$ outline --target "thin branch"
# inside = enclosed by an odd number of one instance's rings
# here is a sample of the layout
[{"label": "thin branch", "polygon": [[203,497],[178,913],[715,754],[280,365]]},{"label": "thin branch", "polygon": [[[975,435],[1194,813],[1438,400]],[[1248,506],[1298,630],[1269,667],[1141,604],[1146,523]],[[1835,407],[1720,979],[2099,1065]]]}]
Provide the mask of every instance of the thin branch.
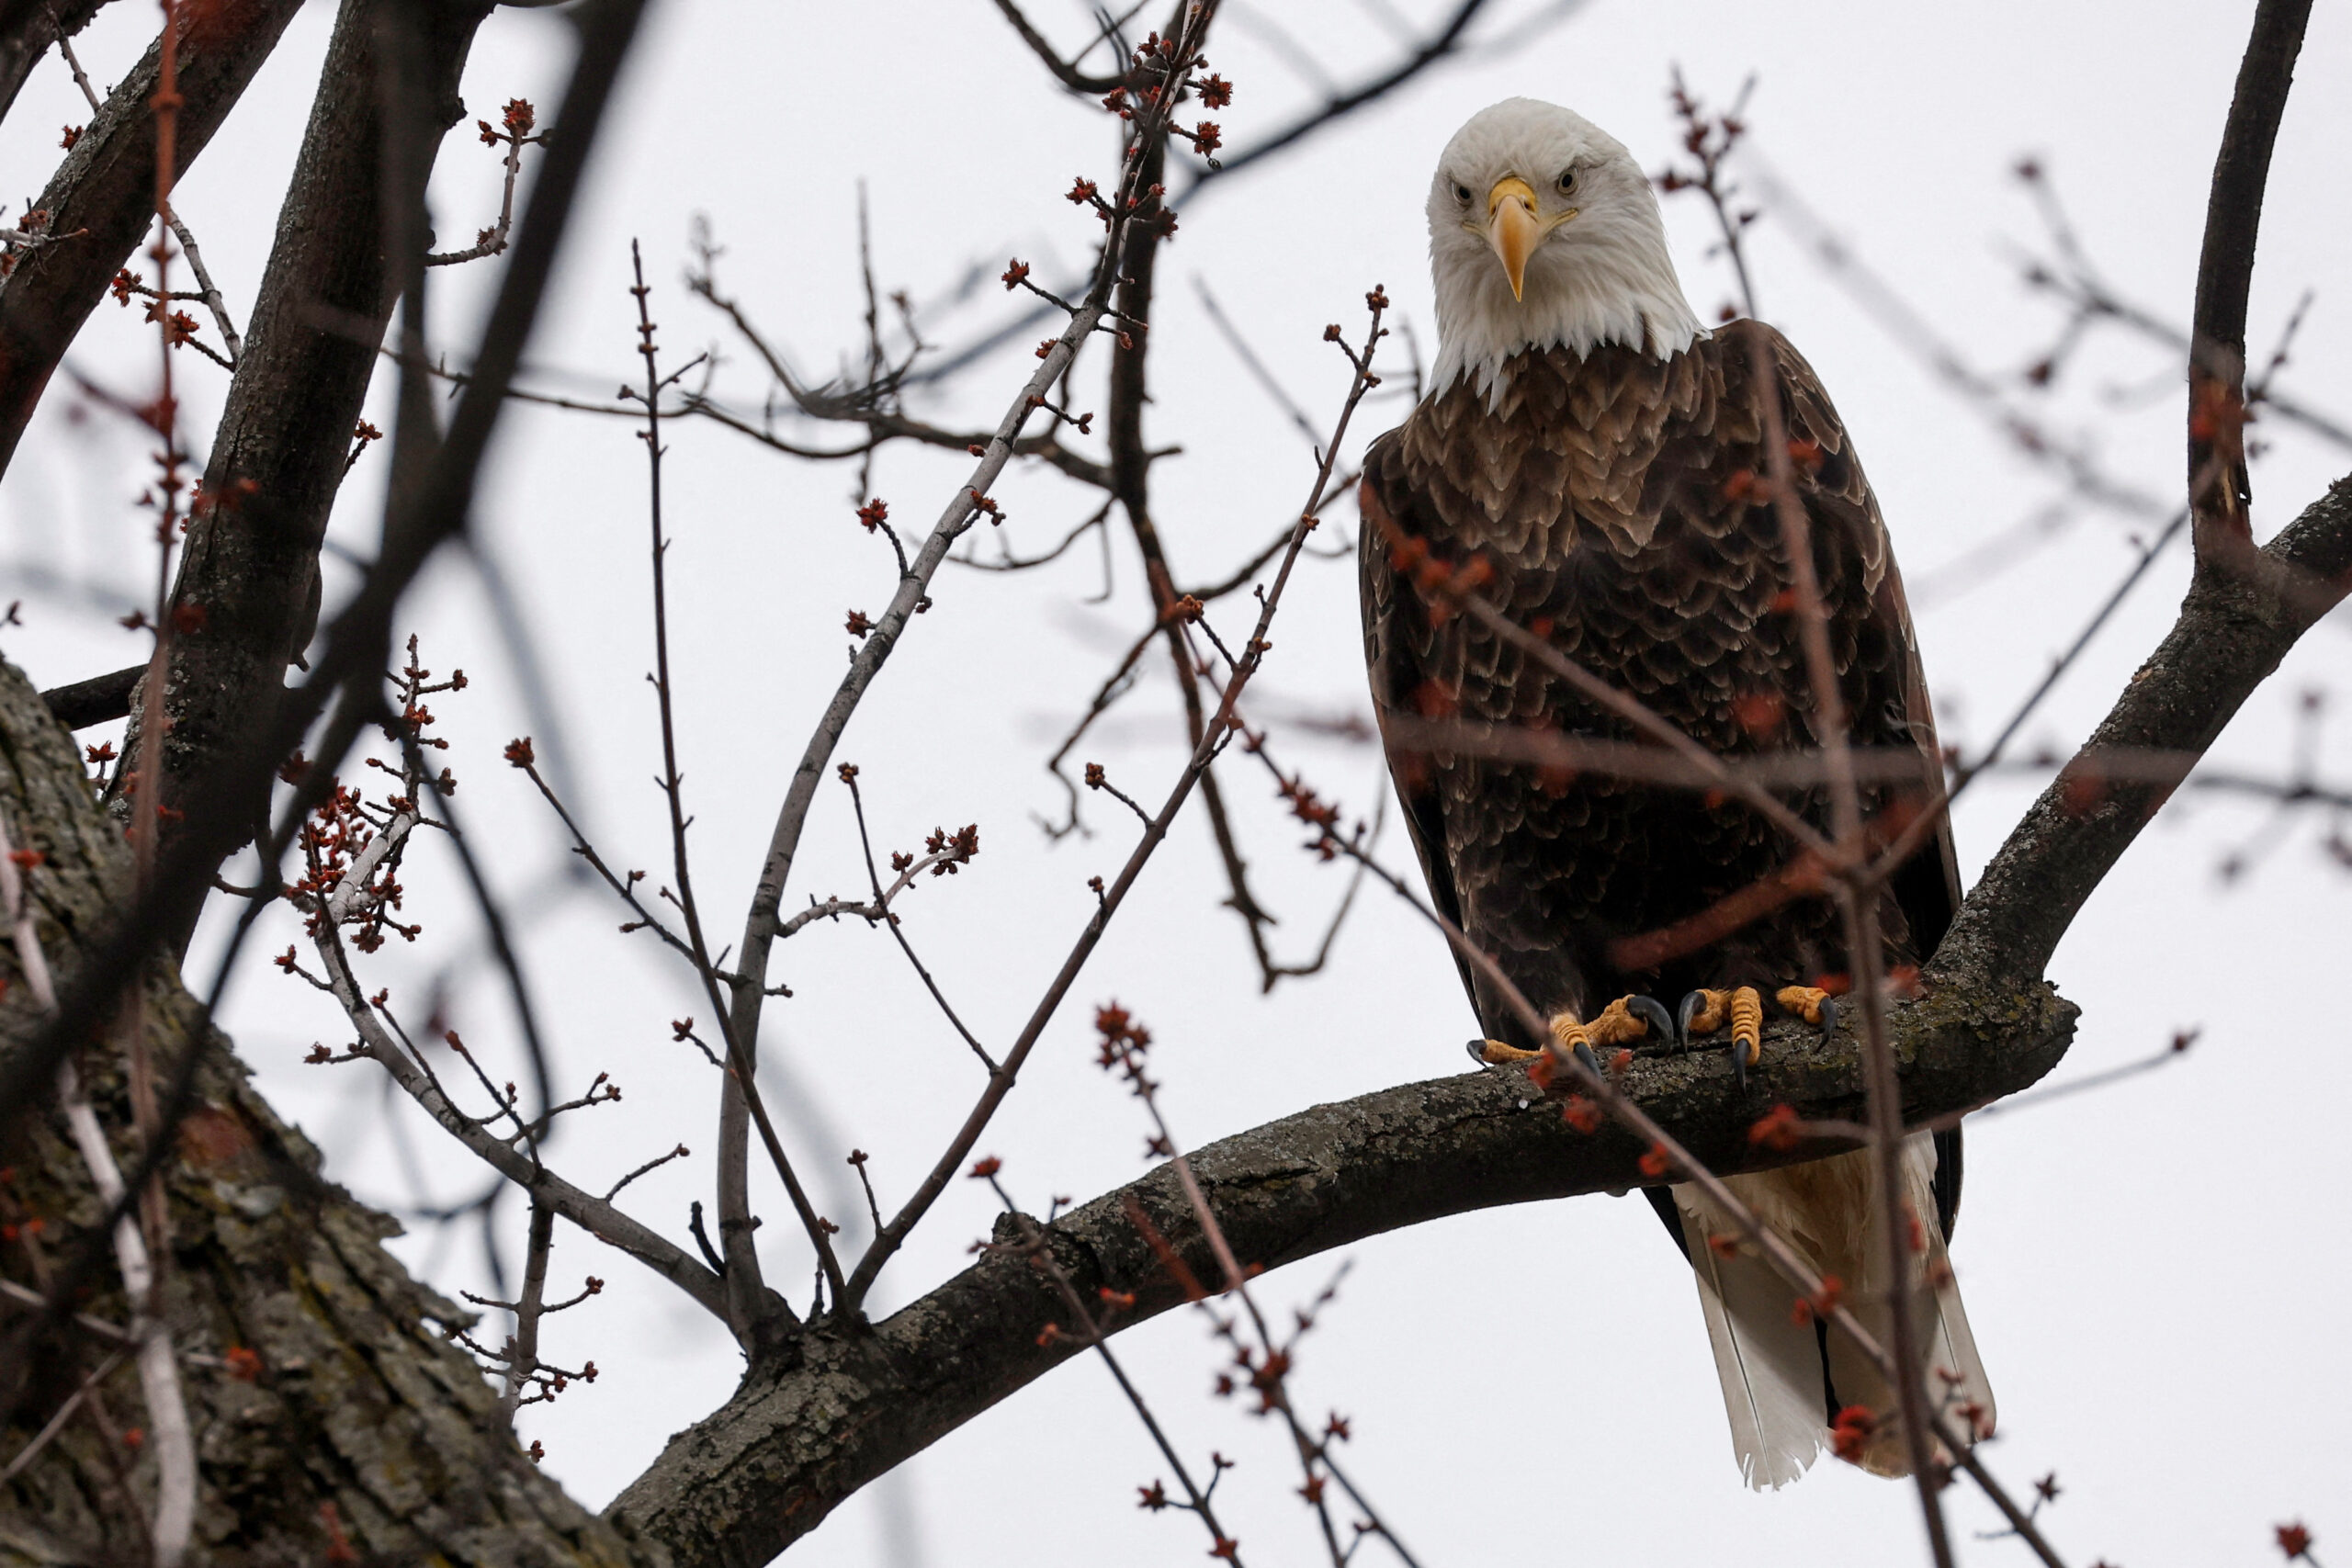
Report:
[{"label": "thin branch", "polygon": [[226,347],[225,355],[213,353],[207,345],[191,338],[187,343],[233,372],[243,358],[243,340],[231,319],[222,294],[210,276],[194,236],[175,210],[166,219],[198,284],[198,297],[211,314]]},{"label": "thin branch", "polygon": [[1277,380],[1226,314],[1204,276],[1193,276],[1194,290],[1212,322],[1254,379],[1313,446],[1320,434],[1301,408]]},{"label": "thin branch", "polygon": [[[1096,75],[1080,71],[1073,60],[1065,60],[1028,19],[1013,0],[994,0],[998,9],[1034,54],[1064,86],[1074,93],[1096,97],[1121,85],[1124,74]],[[1109,28],[1094,41],[1099,43]]]},{"label": "thin branch", "polygon": [[1973,1112],[1980,1121],[2110,1085],[2181,1061],[2202,1031],[2191,1029],[2179,1032],[2162,1052],[2126,1064],[2016,1095]]},{"label": "thin branch", "polygon": [[695,961],[694,950],[662,923],[655,913],[645,907],[633,889],[644,874],[634,870],[623,876],[615,873],[588,841],[582,830],[538,770],[528,736],[509,744],[505,753],[510,764],[526,773],[573,839],[572,852],[582,858],[637,917],[621,927],[624,934],[641,929],[651,929],[664,944],[691,962]]},{"label": "thin branch", "polygon": [[[198,292],[192,296],[175,294],[170,298],[201,299],[212,315],[228,350],[225,358],[191,339],[188,344],[233,371],[242,355],[243,342],[228,314],[225,300],[208,272],[194,236],[175,209],[165,214],[165,220],[178,240],[198,284]],[[56,46],[94,115],[102,111],[104,105],[78,60],[62,28],[56,30]],[[139,287],[134,292],[152,292]]]},{"label": "thin branch", "polygon": [[[1108,1335],[1064,1269],[1055,1258],[1046,1235],[1032,1217],[1019,1209],[993,1173],[987,1178],[1020,1238],[1017,1247],[1006,1247],[1048,1277],[1078,1326],[1076,1335],[1055,1326],[1058,1335],[1077,1339],[1098,1354],[1164,1459],[1177,1475],[1187,1500],[1183,1506],[1200,1519],[1213,1540],[1212,1555],[1242,1568],[1237,1543],[1217,1519],[1210,1497],[1215,1483],[1205,1490],[1198,1486],[1137,1387],[1131,1382],[1108,1346]],[[1145,1506],[1165,1506],[1152,1503],[1148,1493]]]},{"label": "thin branch", "polygon": [[[734,1024],[738,1040],[755,1041],[781,898],[821,774],[842,733],[920,604],[927,603],[929,582],[957,537],[973,525],[991,487],[1013,455],[1012,443],[1106,315],[1121,244],[1145,194],[1139,160],[1125,168],[1115,199],[1104,202],[1112,227],[1091,288],[1067,330],[1046,347],[1039,367],[1010,406],[979,457],[975,473],[944,509],[874,630],[858,647],[848,672],[823,713],[787,785],[747,917],[739,962],[745,983],[736,986]],[[869,1248],[835,1305],[840,1313],[855,1312],[877,1270],[961,1162],[961,1150],[943,1169],[936,1168],[915,1200]],[[1190,68],[1214,6],[1189,10],[1171,61],[1170,80]],[[989,1111],[1008,1089],[1041,1024],[1031,1030],[990,1077]],[[731,1098],[721,1128],[721,1159],[743,1138],[741,1102]],[[1172,90],[1145,118],[1155,123],[1174,111]],[[988,1117],[976,1110],[979,1124],[967,1128],[974,1139]]]},{"label": "thin branch", "polygon": [[[892,894],[909,885],[922,867],[920,862],[900,872],[899,883],[889,894],[884,890],[875,862],[854,767],[844,763],[840,773],[850,791],[862,850],[879,917],[951,1025],[985,1066],[992,1072],[998,1067],[995,1060],[958,1016],[912,948],[905,935],[899,920],[888,908]],[[927,857],[936,862],[939,856]]]},{"label": "thin branch", "polygon": [[492,128],[487,121],[478,121],[481,141],[493,146],[504,142],[501,207],[495,225],[481,231],[474,245],[458,251],[426,254],[423,264],[427,266],[458,265],[499,254],[506,249],[512,227],[514,195],[519,175],[521,153],[525,145],[544,141],[545,137],[529,135],[535,119],[532,106],[526,100],[514,99],[506,104],[501,128]]},{"label": "thin branch", "polygon": [[[1879,911],[1884,886],[1880,877],[1901,863],[1881,863],[1885,871],[1859,863],[1835,885],[1843,920],[1854,998],[1859,1000],[1875,1186],[1872,1205],[1887,1277],[1886,1303],[1892,1328],[1885,1375],[1896,1393],[1905,1447],[1932,1555],[1939,1568],[1952,1568],[1953,1561],[1929,1439],[1930,1404],[1923,1381],[1927,1371],[1917,1341],[1920,1330],[1912,1310],[1912,1252],[1905,1199],[1901,1091],[1886,1021],[1885,954]],[[1772,495],[1790,563],[1813,694],[1812,723],[1829,763],[1832,818],[1838,841],[1861,856],[1861,803],[1851,755],[1849,726],[1829,641],[1829,621],[1815,570],[1811,521],[1799,496],[1777,372],[1775,340],[1760,322],[1749,322],[1748,333],[1762,406],[1762,430]]]},{"label": "thin branch", "polygon": [[[1215,715],[1164,803],[1109,887],[1102,892],[1091,918],[957,1134],[913,1195],[876,1238],[852,1275],[848,1303],[854,1308],[915,1224],[959,1169],[1015,1082],[1023,1065],[1195,784],[1230,736],[1235,706],[1270,647],[1266,635],[1306,537],[1319,521],[1312,513],[1303,513],[1294,528],[1289,547],[1264,599],[1241,665],[1225,687]],[[1376,288],[1366,297],[1372,319],[1361,356],[1354,355],[1356,372],[1307,496],[1323,496],[1340,445],[1358,405],[1377,380],[1370,369],[1388,299]]]},{"label": "thin branch", "polygon": [[514,1328],[505,1355],[503,1376],[505,1386],[500,1405],[510,1419],[523,1402],[538,1369],[538,1336],[544,1311],[546,1277],[553,1243],[554,1208],[535,1195],[531,1204],[526,1248],[526,1267],[522,1292],[512,1307]]},{"label": "thin branch", "polygon": [[1211,181],[1227,177],[1272,156],[1394,91],[1464,49],[1465,32],[1484,8],[1487,0],[1462,0],[1442,22],[1398,62],[1354,86],[1329,96],[1324,102],[1274,133],[1223,157],[1216,167],[1196,174],[1174,199],[1179,206]]},{"label": "thin branch", "polygon": [[2244,452],[2245,320],[2259,220],[2273,148],[2312,6],[2311,0],[2258,0],[2212,175],[2198,275],[2190,338],[2188,471],[2197,561],[2200,574],[2216,565],[2226,543],[2250,544],[2249,486]]},{"label": "thin branch", "polygon": [[335,997],[360,1038],[360,1045],[429,1116],[475,1156],[573,1224],[644,1263],[723,1322],[729,1320],[720,1277],[672,1243],[600,1199],[571,1184],[456,1106],[426,1066],[393,1040],[363,994],[337,934],[332,926],[325,928],[315,946]]},{"label": "thin branch", "polygon": [[[662,787],[668,808],[677,898],[698,979],[719,1024],[729,1066],[729,1104],[738,1096],[746,1105],[837,1301],[843,1280],[825,1225],[813,1208],[776,1134],[756,1086],[753,1051],[729,1015],[705,938],[693,887],[681,773],[678,768],[668,646],[665,560],[669,543],[663,532],[660,395],[669,383],[662,375],[639,246],[632,240],[631,252],[640,355],[645,366],[643,442],[648,455],[650,566],[656,671],[654,676],[662,753]],[[727,1282],[738,1314],[737,1336],[748,1337],[761,1279],[749,1205],[741,1181],[722,1177],[718,1190],[721,1244],[729,1263]],[[722,1133],[722,1162],[731,1147]]]},{"label": "thin branch", "polygon": [[[1240,1302],[1256,1335],[1254,1347],[1244,1342],[1230,1320],[1209,1314],[1219,1336],[1233,1346],[1237,1361],[1261,1399],[1261,1412],[1281,1415],[1304,1473],[1303,1494],[1314,1508],[1334,1568],[1345,1568],[1350,1553],[1340,1545],[1316,1466],[1329,1463],[1328,1440],[1313,1436],[1300,1419],[1289,1396],[1287,1379],[1297,1338],[1279,1345],[1249,1286],[1250,1271],[1242,1266],[1159,1104],[1157,1082],[1148,1076],[1143,1058],[1150,1038],[1115,1004],[1099,1013],[1096,1026],[1102,1036],[1100,1065],[1121,1072],[1154,1127],[1151,1147],[1166,1158],[1221,1271],[1224,1290]],[[1419,1568],[1413,1556],[1351,1485],[1346,1488],[1373,1529],[1384,1537],[1408,1568]],[[1308,1312],[1298,1315],[1298,1333],[1303,1336],[1312,1321]],[[1139,1229],[1148,1224],[1136,1210]],[[1330,1297],[1327,1289],[1317,1304]]]}]

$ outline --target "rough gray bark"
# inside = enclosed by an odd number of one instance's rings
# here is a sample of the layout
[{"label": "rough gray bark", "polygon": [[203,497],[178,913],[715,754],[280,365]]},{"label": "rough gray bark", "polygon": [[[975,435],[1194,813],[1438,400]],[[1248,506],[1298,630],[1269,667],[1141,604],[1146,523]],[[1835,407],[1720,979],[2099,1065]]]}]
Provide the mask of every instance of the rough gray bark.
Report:
[{"label": "rough gray bark", "polygon": [[[198,1107],[181,1127],[166,1175],[171,1237],[168,1316],[176,1350],[226,1361],[232,1347],[258,1355],[258,1375],[245,1382],[221,1365],[183,1364],[201,1462],[196,1562],[250,1565],[354,1562],[505,1564],[655,1564],[664,1558],[576,1506],[518,1450],[492,1386],[436,1327],[469,1318],[407,1277],[380,1244],[399,1227],[318,1177],[319,1153],[253,1093],[223,1037],[205,1033]],[[66,734],[14,667],[0,667],[0,804],[17,840],[47,856],[30,878],[49,960],[67,984],[94,933],[123,899],[132,870],[119,830],[96,806]],[[141,1561],[141,1522],[152,1509],[152,1474],[135,1462],[121,1475],[96,1426],[80,1415],[0,1495],[0,1564]],[[38,1241],[0,1247],[0,1273],[37,1290],[33,1247],[54,1268],[82,1242],[104,1212],[54,1112],[32,1117],[0,1201],[20,1238],[27,1220],[42,1220]],[[19,1349],[28,1377],[0,1444],[11,1459],[107,1353],[105,1339],[70,1324]],[[127,1169],[134,1162],[124,1063],[113,1043],[87,1047],[80,1061],[84,1080]],[[198,1012],[174,976],[160,974],[146,987],[151,1036],[164,1064],[187,1048]],[[135,1372],[125,1364],[100,1383],[105,1406],[119,1428],[144,1424]],[[35,1029],[27,986],[12,983],[0,1005],[0,1051],[16,1050]],[[110,1268],[80,1312],[119,1325],[130,1315]],[[21,1333],[31,1314],[9,1303],[0,1332]],[[18,981],[13,948],[0,951],[0,975]]]},{"label": "rough gray bark", "polygon": [[[0,470],[5,470],[53,371],[75,334],[153,223],[157,137],[151,100],[156,92],[160,62],[159,44],[122,80],[66,156],[34,206],[48,212],[47,231],[63,237],[28,258],[0,284]],[[217,0],[212,5],[183,6],[176,54],[178,87],[183,99],[175,129],[175,178],[194,163],[278,39],[301,0]]]}]

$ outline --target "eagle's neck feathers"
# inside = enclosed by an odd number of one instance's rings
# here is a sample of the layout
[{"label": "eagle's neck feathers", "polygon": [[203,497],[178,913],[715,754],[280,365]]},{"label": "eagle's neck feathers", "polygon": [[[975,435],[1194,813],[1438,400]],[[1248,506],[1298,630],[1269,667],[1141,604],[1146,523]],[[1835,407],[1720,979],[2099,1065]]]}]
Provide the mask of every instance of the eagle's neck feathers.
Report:
[{"label": "eagle's neck feathers", "polygon": [[1510,362],[1523,353],[1558,347],[1578,359],[1605,345],[1619,344],[1655,359],[1668,359],[1707,335],[1683,295],[1652,209],[1649,223],[1591,224],[1568,245],[1546,245],[1531,259],[1523,299],[1514,299],[1501,270],[1484,249],[1444,248],[1431,257],[1441,344],[1430,389],[1441,392],[1463,377],[1491,408],[1497,405],[1511,374]]}]

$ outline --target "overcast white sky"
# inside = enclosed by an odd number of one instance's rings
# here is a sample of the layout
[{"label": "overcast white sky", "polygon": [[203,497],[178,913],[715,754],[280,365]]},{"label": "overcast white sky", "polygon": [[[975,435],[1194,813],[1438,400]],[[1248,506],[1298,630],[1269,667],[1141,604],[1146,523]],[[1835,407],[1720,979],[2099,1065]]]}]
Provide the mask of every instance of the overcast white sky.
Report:
[{"label": "overcast white sky", "polygon": [[[1956,1264],[2001,1407],[1994,1464],[2017,1487],[2054,1468],[2051,1536],[2077,1562],[2275,1562],[2270,1528],[2300,1516],[2329,1541],[2351,1533],[2341,975],[2347,874],[2319,848],[2329,824],[2187,796],[2171,807],[2084,911],[2051,969],[2086,1010],[2063,1078],[2159,1049],[2177,1028],[2205,1032],[2185,1061],[2104,1092],[1973,1129]],[[2014,373],[2055,336],[2014,259],[2043,231],[2009,170],[2041,159],[2116,287],[2170,319],[2184,318],[2214,149],[2252,6],[1993,0],[1967,7],[1599,1],[1525,46],[1480,54],[1327,131],[1304,150],[1203,197],[1162,263],[1152,434],[1159,517],[1183,575],[1213,578],[1245,558],[1300,503],[1309,455],[1208,327],[1193,288],[1211,286],[1283,381],[1323,422],[1346,385],[1326,321],[1353,322],[1376,281],[1432,350],[1420,201],[1437,151],[1487,102],[1525,93],[1571,105],[1658,168],[1673,146],[1666,82],[1677,63],[1720,100],[1756,73],[1754,149],[1844,239],[1976,362]],[[655,12],[532,355],[538,386],[605,396],[634,367],[627,269],[642,239],[665,345],[677,358],[718,342],[720,389],[756,406],[755,369],[677,283],[692,220],[707,215],[723,281],[812,377],[859,342],[854,214],[862,179],[884,288],[906,288],[930,336],[963,342],[997,307],[945,300],[973,265],[1080,261],[1097,230],[1060,198],[1073,173],[1108,178],[1114,146],[1100,111],[1048,89],[980,0],[846,7],[669,1]],[[1757,1497],[1739,1485],[1692,1285],[1645,1204],[1600,1199],[1474,1214],[1351,1247],[1346,1285],[1306,1346],[1294,1389],[1353,1417],[1354,1473],[1423,1561],[1903,1562],[1923,1553],[1909,1492],[1826,1461],[1802,1483]],[[877,838],[890,848],[976,819],[978,863],[905,906],[909,933],[982,1038],[1001,1043],[1024,1015],[1131,841],[1116,812],[1091,813],[1096,836],[1052,844],[1031,823],[1059,794],[1039,770],[1139,618],[1134,551],[1012,578],[949,570],[838,754],[861,766]],[[1194,1145],[1317,1101],[1455,1070],[1471,1021],[1442,945],[1405,910],[1367,897],[1323,976],[1261,998],[1203,826],[1191,818],[1147,875],[990,1134],[1014,1192],[1086,1198],[1142,1170],[1143,1123],[1091,1061],[1088,1005],[1115,996],[1152,1026],[1179,1135]],[[795,467],[714,427],[679,427],[669,472],[685,786],[697,814],[697,881],[714,926],[738,925],[788,772],[842,665],[844,611],[880,609],[893,577],[886,550],[854,526],[847,468]],[[1990,573],[1942,570],[2016,528],[2058,492],[1871,321],[1768,211],[1755,245],[1762,310],[1811,357],[1853,429],[1919,604],[1919,625],[1948,739],[1984,740],[2132,558],[2132,517],[2081,514],[2040,547],[1994,545]],[[568,1081],[608,1069],[628,1088],[556,1146],[592,1187],[683,1138],[695,1156],[631,1189],[633,1213],[683,1236],[687,1202],[707,1195],[714,1080],[665,1021],[700,1008],[646,940],[613,931],[620,917],[563,880],[563,841],[499,749],[536,731],[478,578],[455,558],[412,600],[429,663],[476,683],[442,699],[469,821],[526,918],[539,998]],[[518,407],[510,411],[478,521],[544,660],[575,790],[616,863],[656,868],[665,842],[653,774],[640,453],[620,423]],[[1195,1562],[1197,1528],[1135,1509],[1133,1488],[1165,1472],[1107,1378],[1076,1361],[949,1437],[796,1549],[811,1564]],[[888,1204],[905,1194],[978,1089],[978,1072],[883,936],[814,926],[779,950],[767,1054],[822,1205],[849,1220],[842,1154],[862,1146]],[[141,651],[110,621],[150,571],[131,504],[144,479],[139,443],[52,398],[0,488],[0,598],[24,598],[6,651],[43,685],[104,671]],[[560,1238],[560,1280],[593,1270],[612,1282],[552,1337],[605,1374],[526,1422],[548,1467],[598,1505],[716,1404],[738,1360],[722,1333],[620,1257]],[[2324,408],[2352,412],[2341,216],[2347,22],[2319,7],[2279,142],[2250,334],[2261,352],[2306,288],[2317,291],[2283,385]],[[420,1116],[298,1062],[339,1036],[319,999],[258,969],[234,989],[226,1020],[266,1092],[328,1149],[330,1170],[390,1205],[413,1202],[399,1128],[427,1190],[444,1201],[481,1179]],[[181,189],[181,204],[241,321],[249,313],[333,11],[313,5]],[[1188,1454],[1238,1459],[1218,1494],[1253,1562],[1316,1562],[1319,1549],[1272,1430],[1208,1394],[1218,1358],[1200,1323],[1174,1314],[1118,1341]],[[1318,739],[1285,716],[1364,711],[1351,568],[1319,562],[1303,574],[1259,698],[1288,757],[1328,794],[1367,811],[1383,784],[1371,750]],[[1237,147],[1394,49],[1387,6],[1230,6],[1213,51]],[[2178,371],[2165,354],[2098,337],[2059,389],[2052,417],[2092,433],[2113,473],[2164,499],[2179,488]],[[419,1002],[444,964],[460,964],[452,1014],[471,1043],[498,1048],[511,1024],[453,873],[424,855],[410,877],[415,951],[386,954],[377,973]],[[2169,559],[2071,674],[2029,735],[2065,747],[2102,711],[2170,619],[2186,559]],[[1259,779],[1228,775],[1284,953],[1310,950],[1344,874],[1300,854]],[[465,85],[470,113],[520,93],[549,116],[569,55],[549,12],[499,12],[483,28]],[[2348,649],[2340,615],[2307,639],[2223,739],[2219,752],[2252,770],[2286,767],[2300,694],[2335,685]],[[1155,799],[1180,763],[1172,692],[1158,668],[1084,752]],[[0,196],[36,192],[57,157],[55,126],[87,118],[54,65],[43,66],[0,133]],[[960,1184],[883,1279],[888,1311],[962,1266],[989,1206]],[[2287,429],[2256,468],[2257,531],[2267,536],[2347,465]],[[495,156],[461,131],[444,146],[434,201],[445,236],[470,233],[495,208]],[[786,901],[863,886],[846,801],[830,785]],[[1012,542],[1033,550],[1091,510],[1091,499],[1046,471],[998,488]],[[876,490],[918,524],[962,481],[956,464],[886,456]],[[110,305],[87,329],[75,364],[137,385],[152,340]],[[2036,785],[2017,780],[1973,792],[1957,819],[1970,869],[1983,864]],[[1669,203],[1667,217],[1693,302],[1705,315],[1727,297],[1700,209]],[[1040,332],[967,376],[940,415],[994,421]],[[136,0],[100,19],[83,54],[103,85],[135,60],[153,23]],[[444,1289],[484,1288],[472,1235],[399,1243]],[[336,514],[334,539],[364,556],[374,537],[381,453],[362,461]],[[440,337],[462,354],[495,263],[442,275]],[[1953,1494],[1962,1561],[2027,1560],[2016,1541],[1978,1541],[1993,1515]],[[799,1293],[810,1268],[771,1194],[771,1277]],[[187,362],[192,439],[200,452],[226,377]],[[1267,1278],[1266,1297],[1304,1303],[1342,1259],[1327,1256]],[[2328,776],[2352,772],[2339,724],[2313,754]],[[1034,12],[1067,38],[1086,25],[1065,0]],[[1396,420],[1376,404],[1351,447]]]}]

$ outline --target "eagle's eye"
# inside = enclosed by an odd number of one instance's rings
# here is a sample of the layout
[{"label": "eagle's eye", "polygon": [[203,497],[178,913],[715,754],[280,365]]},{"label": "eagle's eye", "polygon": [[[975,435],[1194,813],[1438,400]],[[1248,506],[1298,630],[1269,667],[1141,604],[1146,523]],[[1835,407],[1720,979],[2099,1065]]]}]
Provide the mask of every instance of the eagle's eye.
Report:
[{"label": "eagle's eye", "polygon": [[1453,187],[1453,193],[1458,202],[1466,205],[1472,200],[1473,194],[1467,186],[1457,183]]},{"label": "eagle's eye", "polygon": [[1572,193],[1576,185],[1577,171],[1572,167],[1560,174],[1556,182],[1558,189],[1564,194]]}]

